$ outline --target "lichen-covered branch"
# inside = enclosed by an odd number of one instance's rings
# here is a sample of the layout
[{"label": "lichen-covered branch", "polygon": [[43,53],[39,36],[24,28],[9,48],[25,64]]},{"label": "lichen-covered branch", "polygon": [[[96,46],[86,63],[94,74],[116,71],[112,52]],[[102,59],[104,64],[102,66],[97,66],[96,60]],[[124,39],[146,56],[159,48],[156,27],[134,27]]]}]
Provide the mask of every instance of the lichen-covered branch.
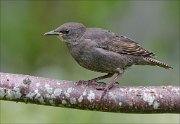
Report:
[{"label": "lichen-covered branch", "polygon": [[161,86],[141,87],[143,86],[136,87],[118,86],[111,89],[107,92],[103,98],[101,96],[104,91],[102,90],[97,90],[96,87],[99,86],[103,87],[106,85],[103,83],[95,83],[92,85],[88,85],[83,84],[79,85],[72,81],[58,80],[49,79],[47,78],[37,77],[26,75],[15,74],[5,73],[0,73],[0,100],[4,100],[20,102],[30,103],[42,105],[46,105],[60,107],[64,107],[80,109],[86,110],[101,111],[105,112],[134,113],[180,113],[180,87],[172,86]]}]

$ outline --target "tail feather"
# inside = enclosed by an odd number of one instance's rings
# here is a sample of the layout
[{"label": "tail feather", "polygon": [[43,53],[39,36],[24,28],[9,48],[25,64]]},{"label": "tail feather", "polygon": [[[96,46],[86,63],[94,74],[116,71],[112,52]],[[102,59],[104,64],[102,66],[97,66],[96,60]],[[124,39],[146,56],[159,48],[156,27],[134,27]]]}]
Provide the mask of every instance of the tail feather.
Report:
[{"label": "tail feather", "polygon": [[156,65],[167,69],[172,68],[172,67],[165,63],[157,60],[153,58],[147,57],[148,58],[144,58],[150,63],[148,64],[155,65]]}]

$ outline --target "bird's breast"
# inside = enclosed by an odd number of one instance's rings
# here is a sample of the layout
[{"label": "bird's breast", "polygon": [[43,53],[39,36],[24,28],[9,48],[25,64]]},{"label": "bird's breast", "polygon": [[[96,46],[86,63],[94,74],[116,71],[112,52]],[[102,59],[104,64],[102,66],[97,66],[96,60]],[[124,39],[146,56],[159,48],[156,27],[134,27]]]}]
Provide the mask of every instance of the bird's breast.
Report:
[{"label": "bird's breast", "polygon": [[76,60],[79,65],[87,69],[94,71],[106,73],[114,73],[118,70],[116,69],[119,68],[123,69],[126,65],[125,66],[126,61],[123,57],[123,60],[122,57],[117,53],[112,52],[100,51],[102,50],[95,47],[91,47],[85,46],[80,45],[82,46],[73,46],[69,47],[69,50],[73,58]]}]

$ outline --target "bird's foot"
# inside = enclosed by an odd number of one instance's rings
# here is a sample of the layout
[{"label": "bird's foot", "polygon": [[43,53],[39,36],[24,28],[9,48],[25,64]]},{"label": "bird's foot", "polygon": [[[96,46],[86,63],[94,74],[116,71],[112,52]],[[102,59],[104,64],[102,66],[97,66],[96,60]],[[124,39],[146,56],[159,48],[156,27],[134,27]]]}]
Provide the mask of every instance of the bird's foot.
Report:
[{"label": "bird's foot", "polygon": [[111,82],[109,83],[105,86],[103,90],[104,90],[102,94],[101,99],[103,99],[103,98],[110,89],[119,85],[119,83],[117,82]]},{"label": "bird's foot", "polygon": [[86,85],[86,86],[98,84],[97,83],[95,80],[78,80],[80,81],[76,82],[76,85]]},{"label": "bird's foot", "polygon": [[91,86],[97,90],[104,90],[107,84],[103,82],[98,82],[95,80],[81,80],[77,82],[76,81],[76,85],[80,85]]}]

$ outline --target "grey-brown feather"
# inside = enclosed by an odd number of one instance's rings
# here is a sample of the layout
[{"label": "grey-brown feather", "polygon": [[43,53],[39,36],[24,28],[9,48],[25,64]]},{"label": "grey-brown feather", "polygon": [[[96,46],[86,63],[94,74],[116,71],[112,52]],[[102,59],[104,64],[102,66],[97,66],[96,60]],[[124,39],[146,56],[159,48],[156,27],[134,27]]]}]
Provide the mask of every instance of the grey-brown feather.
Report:
[{"label": "grey-brown feather", "polygon": [[88,69],[95,71],[105,72],[108,73],[112,72],[112,73],[117,71],[117,68],[120,69],[124,70],[129,67],[135,64],[136,65],[154,65],[167,68],[165,65],[167,65],[168,64],[163,64],[163,66],[161,66],[162,64],[161,62],[157,63],[157,61],[151,61],[151,59],[146,59],[149,58],[153,58],[155,54],[146,50],[139,45],[139,44],[132,40],[124,36],[119,36],[114,33],[110,31],[98,28],[87,28],[86,31],[79,41],[80,47],[70,48],[73,49],[77,49],[70,53],[74,56],[75,60],[82,66]]},{"label": "grey-brown feather", "polygon": [[115,75],[110,83],[108,83],[104,89],[104,92],[101,97],[102,99],[108,90],[114,86],[116,81],[121,77],[125,69],[133,65],[156,65],[165,68],[173,68],[168,65],[155,59],[154,57],[154,53],[151,52],[147,50],[142,47],[136,42],[124,36],[119,36],[114,33],[110,31],[99,28],[86,28],[83,24],[74,22],[70,22],[64,24],[52,31],[45,33],[45,35],[56,35],[59,39],[64,41],[67,45],[70,52],[72,56],[81,66],[90,70],[99,72],[108,73],[107,75],[102,76],[83,82],[87,82],[89,84],[95,81],[96,82],[103,79],[111,77],[116,73],[118,74],[116,75]]},{"label": "grey-brown feather", "polygon": [[56,32],[66,33],[66,31],[70,32],[68,34],[64,34],[61,36],[57,36],[63,39],[66,43],[71,54],[76,61],[82,66],[90,70],[107,73],[118,73],[133,65],[156,65],[162,67],[167,68],[171,67],[166,64],[154,59],[154,53],[151,52],[141,47],[139,44],[132,40],[124,36],[119,36],[114,33],[110,31],[99,28],[87,28],[83,25],[79,23],[66,23],[54,30]]}]

